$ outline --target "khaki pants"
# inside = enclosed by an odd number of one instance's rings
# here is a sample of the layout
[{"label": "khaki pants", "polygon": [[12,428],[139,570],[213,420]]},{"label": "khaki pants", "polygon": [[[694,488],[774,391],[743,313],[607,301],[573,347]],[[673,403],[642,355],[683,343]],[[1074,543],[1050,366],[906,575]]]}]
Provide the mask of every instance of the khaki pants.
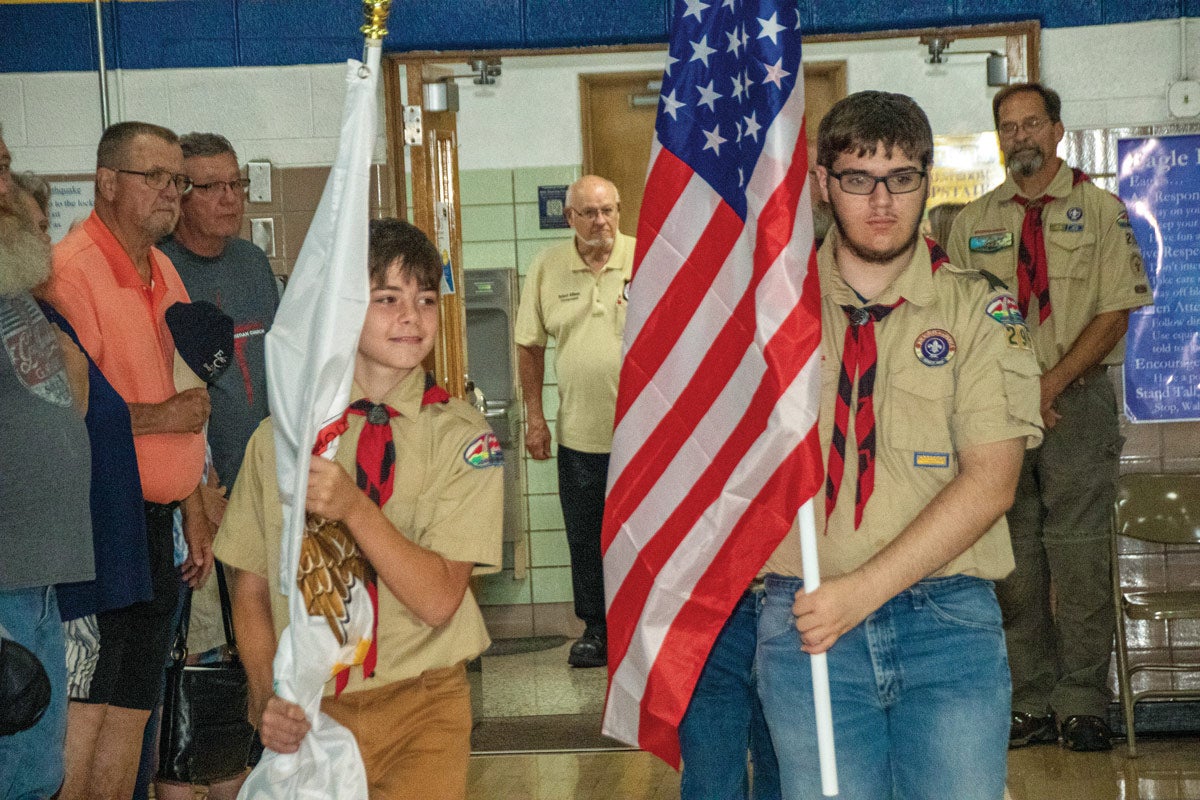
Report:
[{"label": "khaki pants", "polygon": [[[1115,625],[1109,569],[1110,515],[1115,496],[1121,446],[1114,392],[1106,372],[1094,368],[1064,391],[1055,404],[1063,419],[1047,432],[1042,446],[1026,453],[1014,504],[1007,514],[1016,565],[1014,572],[995,587],[1003,613],[1012,678],[1014,711],[1041,714],[1052,708],[1061,719],[1078,713],[1105,717],[1110,695],[1107,682]],[[1055,601],[1052,611],[1050,601],[1052,583]]]},{"label": "khaki pants", "polygon": [[353,733],[362,753],[371,800],[465,800],[472,722],[469,687],[463,663],[452,667],[429,670],[416,678],[385,685],[380,688],[344,694],[339,698],[326,697],[320,709]]}]

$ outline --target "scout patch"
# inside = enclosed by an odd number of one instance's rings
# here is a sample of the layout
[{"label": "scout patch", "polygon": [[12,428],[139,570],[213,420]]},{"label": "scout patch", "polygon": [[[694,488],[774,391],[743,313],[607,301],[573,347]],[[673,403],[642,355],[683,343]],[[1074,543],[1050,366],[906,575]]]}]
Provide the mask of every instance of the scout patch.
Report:
[{"label": "scout patch", "polygon": [[913,466],[920,468],[948,468],[950,461],[949,453],[921,452],[914,452]]},{"label": "scout patch", "polygon": [[463,453],[464,460],[474,468],[482,468],[500,466],[504,463],[502,449],[494,433],[488,432],[481,435],[468,444]]},{"label": "scout patch", "polygon": [[943,366],[952,359],[956,350],[955,340],[949,332],[941,329],[931,329],[925,331],[918,336],[914,343],[914,350],[919,361],[926,366],[933,367]]},{"label": "scout patch", "polygon": [[1073,221],[1077,221],[1081,219],[1083,215],[1083,211],[1081,207],[1071,207],[1066,213],[1067,218]]},{"label": "scout patch", "polygon": [[1014,242],[1014,237],[1012,231],[1001,231],[999,232],[990,232],[978,233],[969,238],[969,249],[973,252],[993,253],[1012,247]]},{"label": "scout patch", "polygon": [[1004,327],[1007,343],[1010,348],[1024,350],[1032,350],[1032,343],[1030,333],[1018,306],[1017,301],[1010,294],[998,294],[989,301],[986,307],[986,313]]},{"label": "scout patch", "polygon": [[988,302],[985,310],[988,315],[1000,324],[1025,324],[1016,300],[1011,294],[1001,293],[991,298]]},{"label": "scout patch", "polygon": [[1116,222],[1118,226],[1122,227],[1127,228],[1131,227],[1131,223],[1129,219],[1128,213],[1126,211],[1122,211],[1117,218]]},{"label": "scout patch", "polygon": [[1051,231],[1056,232],[1069,232],[1074,233],[1083,232],[1085,226],[1081,223],[1053,223],[1048,226]]}]

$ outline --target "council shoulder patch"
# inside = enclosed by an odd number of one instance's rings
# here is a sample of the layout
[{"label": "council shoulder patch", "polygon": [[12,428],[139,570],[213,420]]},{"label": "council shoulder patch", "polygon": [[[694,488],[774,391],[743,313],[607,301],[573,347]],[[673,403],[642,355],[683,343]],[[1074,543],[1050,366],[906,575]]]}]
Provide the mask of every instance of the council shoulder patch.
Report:
[{"label": "council shoulder patch", "polygon": [[914,342],[914,349],[916,356],[921,363],[930,367],[943,366],[952,359],[956,350],[956,344],[954,338],[949,332],[942,329],[930,329],[921,333]]},{"label": "council shoulder patch", "polygon": [[1025,324],[1016,299],[1009,293],[998,293],[989,300],[985,309],[988,316],[1003,325],[1008,324]]},{"label": "council shoulder patch", "polygon": [[1127,211],[1123,211],[1118,216],[1116,222],[1118,226],[1126,228],[1132,227]]},{"label": "council shoulder patch", "polygon": [[468,444],[463,453],[463,460],[474,468],[498,467],[503,464],[503,452],[498,440],[494,433],[488,432],[481,435]]}]

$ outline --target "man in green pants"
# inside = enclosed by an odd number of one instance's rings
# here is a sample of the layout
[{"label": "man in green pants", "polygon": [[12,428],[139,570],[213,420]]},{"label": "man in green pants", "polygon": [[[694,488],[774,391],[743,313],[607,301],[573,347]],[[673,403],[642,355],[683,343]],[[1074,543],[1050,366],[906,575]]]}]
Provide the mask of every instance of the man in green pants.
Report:
[{"label": "man in green pants", "polygon": [[1041,410],[1046,433],[1042,446],[1026,453],[1015,501],[1007,515],[1017,569],[996,587],[1004,616],[1013,685],[1013,710],[1009,747],[1059,740],[1070,750],[1111,750],[1111,731],[1104,719],[1110,698],[1107,680],[1115,624],[1109,575],[1109,514],[1114,498],[1121,446],[1117,405],[1106,367],[1122,363],[1129,310],[1152,303],[1142,263],[1123,203],[1055,155],[1064,134],[1059,95],[1040,84],[1017,84],[1001,90],[993,100],[994,119],[1009,173],[1003,185],[966,207],[954,223],[947,249],[952,263],[993,273],[1017,291],[1019,311],[1027,320],[1041,368]]}]

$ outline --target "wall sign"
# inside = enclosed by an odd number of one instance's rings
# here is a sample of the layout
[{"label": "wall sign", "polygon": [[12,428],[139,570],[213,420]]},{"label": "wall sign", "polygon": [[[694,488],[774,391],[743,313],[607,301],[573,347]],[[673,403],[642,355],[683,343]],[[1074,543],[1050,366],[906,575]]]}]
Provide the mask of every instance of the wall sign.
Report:
[{"label": "wall sign", "polygon": [[1125,412],[1133,422],[1200,421],[1200,135],[1184,135],[1118,140],[1119,192],[1129,211],[1129,231],[1138,241],[1155,305],[1132,311],[1130,318],[1124,369]]}]

